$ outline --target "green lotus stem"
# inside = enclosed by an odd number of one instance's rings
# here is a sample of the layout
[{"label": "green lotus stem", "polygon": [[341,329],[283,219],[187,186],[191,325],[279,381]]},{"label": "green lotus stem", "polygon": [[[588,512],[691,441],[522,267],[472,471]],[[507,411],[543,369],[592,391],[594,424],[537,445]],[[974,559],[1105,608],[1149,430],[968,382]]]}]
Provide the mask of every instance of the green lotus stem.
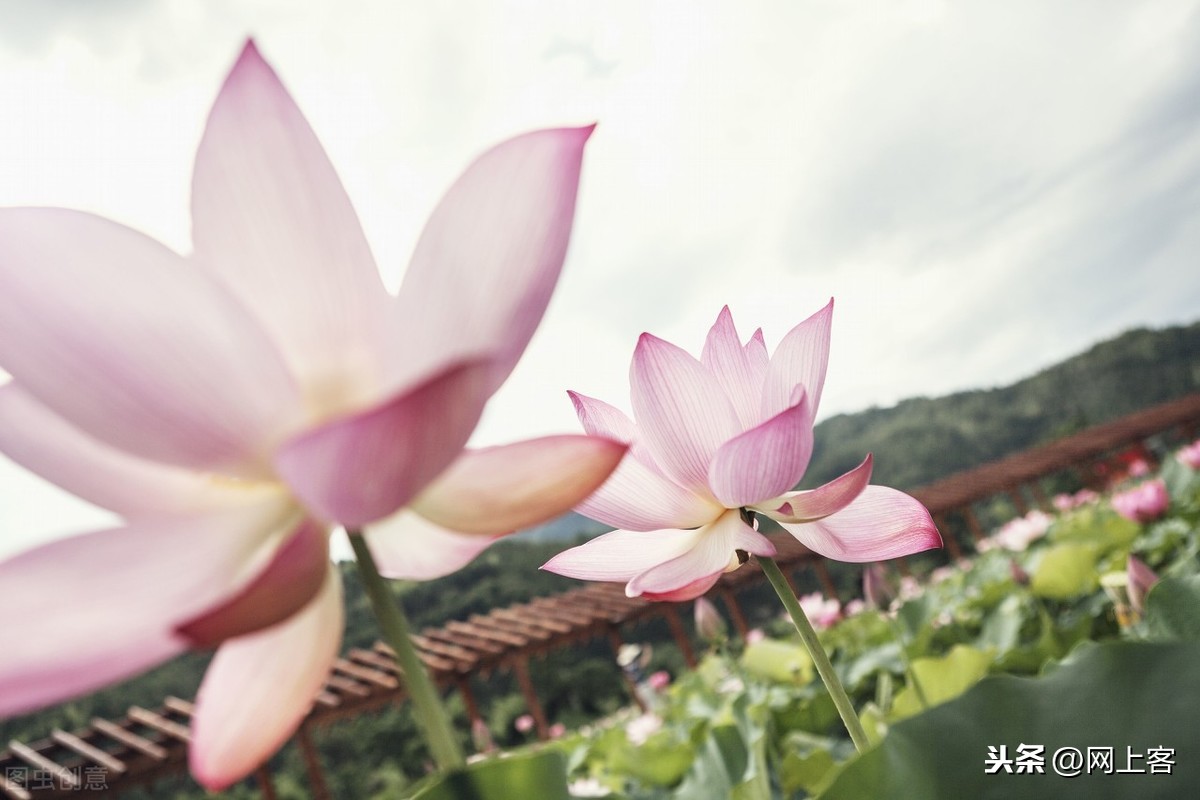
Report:
[{"label": "green lotus stem", "polygon": [[869,748],[869,741],[852,704],[812,626],[781,570],[772,558],[758,556],[759,564],[790,616],[819,674],[826,686],[857,750],[861,753]]},{"label": "green lotus stem", "polygon": [[359,572],[384,638],[395,653],[403,681],[414,706],[417,720],[425,736],[426,742],[439,769],[444,772],[464,767],[466,762],[453,730],[449,716],[411,641],[409,624],[402,610],[391,595],[360,532],[349,530],[348,536],[356,557]]}]

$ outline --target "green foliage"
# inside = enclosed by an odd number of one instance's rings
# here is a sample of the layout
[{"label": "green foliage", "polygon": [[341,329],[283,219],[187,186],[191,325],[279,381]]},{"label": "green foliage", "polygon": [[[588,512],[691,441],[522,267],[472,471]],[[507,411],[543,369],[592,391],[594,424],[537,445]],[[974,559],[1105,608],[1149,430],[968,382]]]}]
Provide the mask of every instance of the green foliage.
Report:
[{"label": "green foliage", "polygon": [[[1188,757],[1200,708],[1200,672],[1194,668],[1200,656],[1200,644],[1194,642],[1163,644],[1113,642],[1081,648],[1045,678],[1031,680],[998,675],[985,679],[960,698],[894,726],[883,743],[844,767],[820,800],[888,800],[1022,797],[1026,800],[1103,800],[1107,798],[1179,798],[1200,796],[1200,763]],[[1134,769],[1147,769],[1146,752],[1149,748],[1173,748],[1177,752],[1170,775],[1082,774],[1072,779],[1055,774],[1050,762],[1058,748],[1074,747],[1086,752],[1088,746],[1114,747],[1115,769],[1126,768],[1127,746],[1144,757],[1131,763]],[[1010,759],[1022,743],[1043,746],[1044,774],[984,774],[989,747],[1006,746]]]}]

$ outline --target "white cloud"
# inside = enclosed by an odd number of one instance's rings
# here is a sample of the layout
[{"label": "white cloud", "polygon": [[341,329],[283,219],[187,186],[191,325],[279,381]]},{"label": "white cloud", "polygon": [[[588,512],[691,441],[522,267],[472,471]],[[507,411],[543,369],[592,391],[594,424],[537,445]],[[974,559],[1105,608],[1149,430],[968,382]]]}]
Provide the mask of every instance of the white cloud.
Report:
[{"label": "white cloud", "polygon": [[[186,249],[189,166],[208,105],[245,34],[254,34],[312,121],[354,198],[385,274],[395,283],[429,208],[471,157],[493,141],[531,127],[600,121],[589,149],[572,253],[554,302],[524,361],[492,404],[477,439],[485,443],[575,427],[566,387],[627,404],[627,364],[638,334],[646,329],[696,351],[721,305],[730,304],[745,335],[761,324],[771,344],[833,295],[839,300],[825,413],[1013,380],[1129,326],[1186,321],[1200,304],[1195,254],[1200,246],[1200,124],[1198,3],[1172,0],[1141,3],[833,2],[509,2],[295,4],[282,0],[142,3],[128,0],[97,16],[96,4],[0,5],[11,21],[0,35],[0,204],[48,204],[90,208]],[[57,502],[52,513],[5,511],[4,537],[42,536],[69,513]],[[33,482],[9,473],[0,479],[0,498],[22,495]]]}]

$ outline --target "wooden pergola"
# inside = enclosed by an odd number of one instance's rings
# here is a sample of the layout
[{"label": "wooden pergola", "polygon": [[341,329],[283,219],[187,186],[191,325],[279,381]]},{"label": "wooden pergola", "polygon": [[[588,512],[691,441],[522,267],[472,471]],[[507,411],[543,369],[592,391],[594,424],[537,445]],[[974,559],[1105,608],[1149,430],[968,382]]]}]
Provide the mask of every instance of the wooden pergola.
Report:
[{"label": "wooden pergola", "polygon": [[[695,655],[677,605],[626,597],[617,584],[590,584],[568,592],[450,622],[412,636],[420,656],[441,689],[460,693],[471,721],[482,719],[469,679],[502,671],[511,672],[520,687],[541,738],[548,737],[549,724],[529,672],[530,659],[584,640],[605,638],[616,652],[623,643],[622,629],[653,618],[665,619],[688,665],[695,665]],[[0,797],[15,800],[48,800],[73,796],[86,789],[118,793],[186,770],[191,702],[170,696],[155,710],[132,706],[121,719],[95,719],[78,731],[53,730],[46,738],[28,744],[13,740],[0,755]],[[1193,438],[1200,424],[1200,394],[1195,394],[948,477],[911,492],[929,508],[944,533],[954,515],[962,518],[975,541],[985,535],[972,506],[1003,494],[1019,512],[1050,505],[1039,483],[1046,477],[1075,469],[1086,484],[1097,482],[1096,466],[1117,451],[1140,445],[1157,434],[1176,432],[1180,438]],[[306,765],[314,798],[330,797],[311,733],[313,728],[405,700],[398,670],[389,647],[380,643],[369,649],[353,648],[339,659],[295,738]],[[828,596],[838,595],[823,559],[786,534],[772,536],[778,550],[777,561],[791,580],[799,569],[812,569]],[[744,636],[748,627],[737,600],[737,589],[762,579],[762,572],[752,564],[724,576],[711,593],[722,599],[738,632]],[[269,773],[264,768],[256,775],[263,798],[276,797]],[[963,553],[960,543],[946,535],[947,554],[956,559]],[[631,697],[638,703],[638,695],[630,684]]]}]

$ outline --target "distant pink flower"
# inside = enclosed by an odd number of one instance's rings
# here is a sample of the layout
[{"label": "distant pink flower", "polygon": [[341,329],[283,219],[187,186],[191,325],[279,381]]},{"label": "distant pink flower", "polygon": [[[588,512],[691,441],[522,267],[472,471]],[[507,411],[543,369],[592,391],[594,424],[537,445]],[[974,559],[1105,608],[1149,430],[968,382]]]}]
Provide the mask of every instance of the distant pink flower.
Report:
[{"label": "distant pink flower", "polygon": [[1055,496],[1053,500],[1053,504],[1056,509],[1060,511],[1066,511],[1086,505],[1099,499],[1100,495],[1096,492],[1090,489],[1082,489],[1073,494],[1060,494]]},{"label": "distant pink flower", "polygon": [[959,574],[960,568],[953,564],[948,564],[934,569],[929,576],[929,580],[930,584],[935,585],[939,584]]},{"label": "distant pink flower", "polygon": [[706,642],[714,642],[724,639],[726,634],[726,625],[724,620],[713,604],[705,598],[696,598],[694,605],[694,620],[697,634]]},{"label": "distant pink flower", "polygon": [[1144,610],[1145,599],[1150,589],[1159,581],[1159,576],[1143,561],[1130,553],[1127,559],[1127,592],[1131,607],[1136,614],[1141,615]]},{"label": "distant pink flower", "polygon": [[501,534],[552,517],[574,505],[604,479],[626,447],[600,438],[559,436],[472,452],[463,449],[486,403],[519,358],[545,309],[567,249],[587,128],[539,131],[508,140],[479,157],[450,189],[425,227],[398,296],[387,293],[352,206],[316,137],[269,65],[248,43],[214,102],[196,159],[192,190],[193,253],[184,257],[121,224],[75,210],[0,209],[0,366],[15,379],[0,389],[0,451],[47,479],[125,518],[122,526],[47,544],[0,563],[0,605],[13,617],[37,621],[0,655],[0,716],[24,713],[141,672],[189,648],[218,648],[197,698],[190,757],[192,772],[209,789],[222,789],[250,772],[290,736],[311,705],[338,652],[343,624],[340,574],[330,565],[327,534],[334,527],[363,528],[382,568],[393,577],[426,578],[456,570]]},{"label": "distant pink flower", "polygon": [[1200,439],[1184,447],[1176,453],[1176,457],[1179,462],[1194,470],[1200,470]]},{"label": "distant pink flower", "polygon": [[1154,479],[1143,483],[1131,489],[1113,495],[1111,500],[1113,508],[1122,516],[1136,522],[1143,523],[1152,521],[1164,515],[1169,505],[1169,496],[1163,479]]},{"label": "distant pink flower", "polygon": [[897,594],[888,579],[886,570],[882,564],[870,564],[864,569],[862,582],[863,593],[866,603],[877,609],[887,609]]},{"label": "distant pink flower", "polygon": [[652,689],[660,692],[666,689],[671,684],[671,677],[669,673],[663,670],[660,670],[653,673],[647,678],[647,682]]},{"label": "distant pink flower", "polygon": [[529,733],[535,726],[535,721],[531,714],[525,714],[517,717],[514,721],[514,726],[517,731],[521,733]]},{"label": "distant pink flower", "polygon": [[819,592],[816,592],[799,597],[801,607],[812,624],[818,630],[829,627],[841,618],[841,603],[835,598],[826,598]]},{"label": "distant pink flower", "polygon": [[868,607],[867,603],[861,598],[855,598],[847,603],[844,608],[844,613],[847,618],[861,613],[867,609]]},{"label": "distant pink flower", "polygon": [[1026,550],[1032,542],[1044,536],[1054,519],[1040,510],[1033,510],[1024,516],[1015,518],[1004,525],[994,534],[980,542],[978,548],[982,553],[998,547],[1004,549],[1017,552]]},{"label": "distant pink flower", "polygon": [[760,628],[755,628],[748,631],[745,638],[746,644],[754,644],[766,639],[766,633]]},{"label": "distant pink flower", "polygon": [[563,737],[566,733],[566,727],[564,723],[558,722],[549,726],[547,733],[550,739],[557,739]]},{"label": "distant pink flower", "polygon": [[663,723],[663,719],[655,714],[651,713],[646,713],[635,718],[626,724],[625,729],[626,737],[629,742],[636,746],[642,745],[654,734],[661,730]]},{"label": "distant pink flower", "polygon": [[807,469],[813,446],[813,420],[818,408],[827,368],[833,302],[788,333],[770,358],[760,329],[743,346],[726,306],[708,335],[700,360],[649,333],[640,337],[631,366],[631,397],[634,420],[605,402],[570,393],[585,431],[630,443],[630,454],[600,490],[576,508],[578,512],[620,529],[554,557],[543,568],[578,579],[626,582],[626,594],[661,600],[687,600],[704,594],[725,572],[737,568],[747,554],[774,555],[774,545],[743,520],[743,510],[770,516],[813,551],[838,560],[861,562],[892,558],[940,546],[942,541],[927,510],[911,497],[893,489],[868,485],[872,463],[869,454],[860,466],[815,490],[792,491]]}]

